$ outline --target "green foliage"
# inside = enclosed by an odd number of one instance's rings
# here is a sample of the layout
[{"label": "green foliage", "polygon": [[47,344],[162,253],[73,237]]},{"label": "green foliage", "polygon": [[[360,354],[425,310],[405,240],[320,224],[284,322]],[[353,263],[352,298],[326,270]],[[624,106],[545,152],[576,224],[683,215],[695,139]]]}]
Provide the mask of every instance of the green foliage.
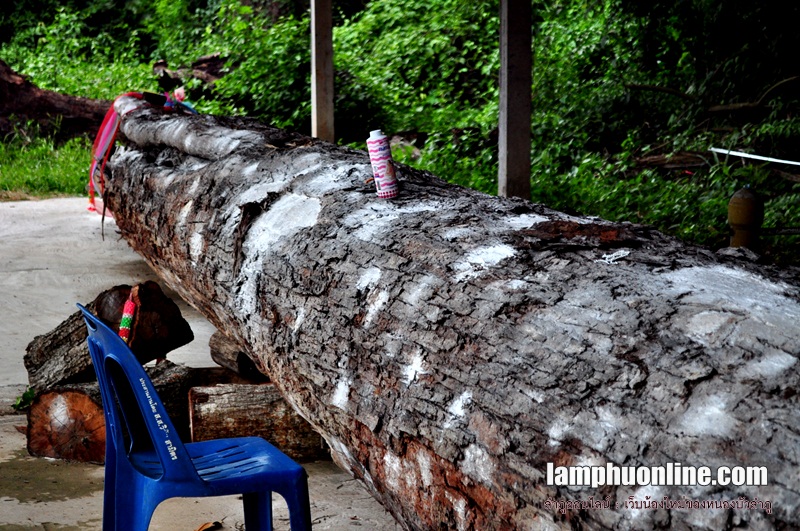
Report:
[{"label": "green foliage", "polygon": [[[775,168],[709,154],[712,145],[800,161],[800,79],[791,79],[800,68],[796,50],[800,36],[793,28],[800,6],[717,0],[533,0],[532,199],[562,210],[650,224],[678,236],[714,247],[725,245],[727,202],[734,191],[748,183],[766,198],[766,227],[800,227],[800,184],[781,178]],[[214,0],[23,0],[0,7],[0,30],[9,29],[0,39],[0,57],[41,87],[70,94],[109,99],[128,90],[158,90],[150,66],[155,59],[165,59],[173,69],[213,52],[227,58],[227,73],[211,90],[192,80],[186,87],[200,112],[252,115],[282,127],[310,132],[310,62],[308,5],[301,0],[262,1]],[[380,0],[344,0],[335,6],[334,23],[336,132],[339,141],[363,148],[366,135],[373,128],[415,139],[415,146],[397,146],[394,158],[487,193],[496,193],[499,0]],[[23,128],[0,150],[0,187],[47,194],[59,187],[79,193],[89,154],[85,139],[59,147],[49,140],[32,138]],[[709,165],[688,171],[659,169],[641,164],[641,156],[664,156],[685,151],[705,154]],[[708,113],[710,106],[748,101],[762,104],[749,112]],[[777,257],[779,244],[797,251],[798,237],[770,237],[766,249]],[[50,183],[48,174],[81,175],[74,183]],[[64,162],[63,169],[43,170],[45,159]],[[81,148],[87,151],[77,173],[72,167]],[[31,165],[12,177],[12,165]]]},{"label": "green foliage", "polygon": [[35,196],[78,195],[84,193],[91,158],[89,141],[84,138],[75,138],[58,147],[51,138],[40,136],[36,127],[29,125],[25,127],[18,127],[15,133],[0,143],[0,194],[12,192]]},{"label": "green foliage", "polygon": [[25,74],[35,84],[43,89],[94,98],[111,99],[118,94],[137,88],[141,90],[152,90],[155,85],[150,66],[141,62],[137,53],[138,32],[131,33],[129,42],[117,43],[112,35],[104,34],[89,37],[85,33],[86,26],[81,14],[60,7],[51,25],[38,24],[18,33],[12,41],[0,49],[0,56],[14,69]]},{"label": "green foliage", "polygon": [[248,6],[240,6],[234,1],[227,1],[220,9],[214,26],[207,28],[204,43],[208,50],[219,51],[235,68],[215,85],[215,94],[221,101],[222,107],[230,113],[254,115],[278,126],[298,129],[307,129],[310,122],[310,74],[309,23],[308,17],[295,18],[287,17],[273,23],[268,17],[256,14]]},{"label": "green foliage", "polygon": [[34,389],[28,387],[24,393],[14,401],[16,402],[11,406],[15,411],[20,412],[24,411],[31,406],[36,394]]}]

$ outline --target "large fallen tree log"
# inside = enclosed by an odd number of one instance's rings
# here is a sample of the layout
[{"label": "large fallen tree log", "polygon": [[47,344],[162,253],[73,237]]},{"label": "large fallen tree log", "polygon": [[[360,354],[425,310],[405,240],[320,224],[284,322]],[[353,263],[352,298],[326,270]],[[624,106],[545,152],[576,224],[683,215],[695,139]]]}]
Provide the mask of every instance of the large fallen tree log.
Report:
[{"label": "large fallen tree log", "polygon": [[43,133],[57,134],[58,138],[64,139],[89,133],[94,134],[101,124],[110,105],[110,101],[71,96],[38,88],[23,76],[15,72],[4,62],[0,59],[0,133],[3,137],[14,131],[15,126],[31,121],[35,122]]},{"label": "large fallen tree log", "polygon": [[[243,347],[292,404],[326,438],[336,461],[358,478],[409,529],[647,528],[669,526],[715,529],[734,526],[793,527],[800,524],[800,414],[796,362],[800,348],[797,271],[780,272],[680,243],[645,227],[570,216],[521,200],[495,198],[447,184],[428,174],[400,166],[398,173],[402,188],[396,201],[379,200],[363,182],[371,173],[367,155],[244,120],[164,114],[120,100],[125,147],[114,155],[106,196],[122,234],[168,284]],[[563,466],[597,466],[613,475],[614,467],[672,467],[672,463],[698,467],[764,466],[768,472],[767,485],[645,485],[567,486]]]}]

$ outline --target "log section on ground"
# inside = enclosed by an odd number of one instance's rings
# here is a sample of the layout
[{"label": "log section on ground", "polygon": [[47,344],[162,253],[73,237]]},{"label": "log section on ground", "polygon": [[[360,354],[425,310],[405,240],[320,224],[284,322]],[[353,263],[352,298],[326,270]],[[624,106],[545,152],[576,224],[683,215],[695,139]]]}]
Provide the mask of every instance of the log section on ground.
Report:
[{"label": "log section on ground", "polygon": [[[379,200],[363,181],[371,175],[368,155],[247,121],[199,116],[167,115],[120,100],[125,146],[113,156],[107,198],[123,236],[167,283],[250,353],[288,400],[326,438],[336,461],[358,478],[408,529],[518,529],[555,527],[617,528],[671,525],[715,529],[734,521],[772,528],[800,524],[800,414],[796,363],[800,345],[797,271],[770,271],[731,257],[688,246],[643,227],[565,215],[523,200],[495,198],[448,184],[426,173],[399,166],[400,196],[394,201]],[[676,462],[693,466],[765,466],[769,473],[767,486],[613,486],[578,488],[547,484],[547,465],[665,466]],[[641,509],[643,503],[665,503],[664,499],[739,502],[732,509]],[[611,508],[558,510],[552,500],[588,500],[590,496]],[[744,504],[745,498],[762,504],[759,510]]]}]

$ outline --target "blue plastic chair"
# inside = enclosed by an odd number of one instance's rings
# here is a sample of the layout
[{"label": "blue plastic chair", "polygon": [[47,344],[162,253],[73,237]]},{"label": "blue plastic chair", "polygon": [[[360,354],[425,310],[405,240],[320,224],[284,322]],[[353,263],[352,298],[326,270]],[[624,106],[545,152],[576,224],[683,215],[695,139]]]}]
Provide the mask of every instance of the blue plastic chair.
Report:
[{"label": "blue plastic chair", "polygon": [[264,439],[257,437],[232,438],[182,444],[148,376],[127,345],[115,332],[79,304],[89,331],[88,345],[100,387],[106,423],[106,449],[103,530],[120,530],[143,531],[148,528],[152,515],[159,503],[171,497],[198,497],[242,494],[246,529],[272,530],[271,492],[279,493],[288,502],[291,530],[311,530],[311,522],[306,473],[302,467]]}]

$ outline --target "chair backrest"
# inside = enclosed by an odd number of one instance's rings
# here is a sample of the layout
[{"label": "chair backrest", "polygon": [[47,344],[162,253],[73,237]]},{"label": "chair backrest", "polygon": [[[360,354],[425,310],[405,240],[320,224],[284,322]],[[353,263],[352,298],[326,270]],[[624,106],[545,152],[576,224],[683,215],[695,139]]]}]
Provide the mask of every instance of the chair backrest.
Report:
[{"label": "chair backrest", "polygon": [[[169,481],[202,481],[196,471],[149,377],[126,343],[113,330],[82,306],[78,305],[87,324],[89,349],[100,386],[107,428],[107,438],[111,436],[118,455],[125,455],[134,467],[148,476]],[[153,453],[159,461],[143,465],[141,460],[133,457]]]}]

